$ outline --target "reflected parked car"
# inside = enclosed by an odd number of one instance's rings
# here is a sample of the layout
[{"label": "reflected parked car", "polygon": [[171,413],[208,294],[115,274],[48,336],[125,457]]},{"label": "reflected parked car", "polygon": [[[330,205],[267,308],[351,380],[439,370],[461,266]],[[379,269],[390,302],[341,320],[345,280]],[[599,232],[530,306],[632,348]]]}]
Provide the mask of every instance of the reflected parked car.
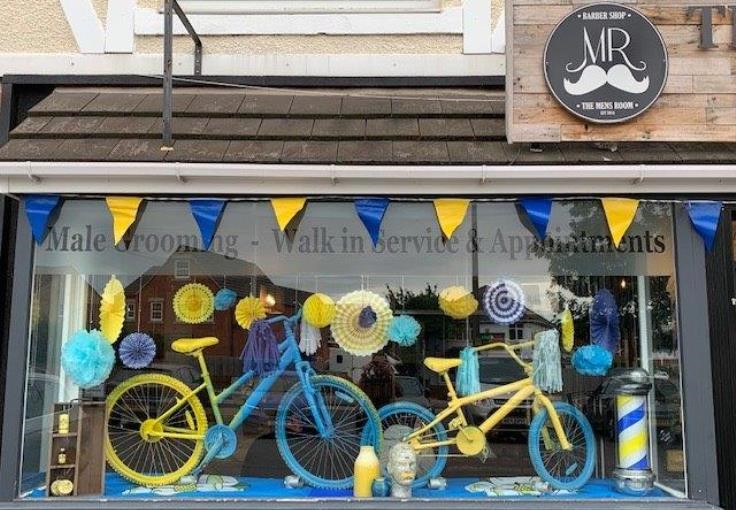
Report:
[{"label": "reflected parked car", "polygon": [[[527,377],[521,366],[511,358],[507,356],[484,356],[479,358],[479,377],[481,385],[481,391],[485,391],[514,382]],[[527,399],[510,412],[493,430],[502,432],[507,431],[516,432],[528,428],[531,417],[531,399]],[[470,406],[471,413],[477,424],[481,423],[492,413],[505,404],[513,394],[506,394],[501,396],[480,401]]]}]

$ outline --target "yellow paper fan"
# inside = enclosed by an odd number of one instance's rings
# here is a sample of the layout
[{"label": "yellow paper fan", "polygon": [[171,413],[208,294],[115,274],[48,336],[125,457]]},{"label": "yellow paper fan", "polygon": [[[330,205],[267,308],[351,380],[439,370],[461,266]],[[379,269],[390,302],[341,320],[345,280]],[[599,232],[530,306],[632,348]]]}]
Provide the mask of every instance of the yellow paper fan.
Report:
[{"label": "yellow paper fan", "polygon": [[193,283],[182,286],[176,293],[173,300],[173,306],[174,312],[177,318],[184,323],[195,324],[205,322],[214,313],[214,297],[212,291],[205,285],[198,283]]},{"label": "yellow paper fan", "polygon": [[125,309],[126,307],[124,289],[121,282],[113,275],[106,285],[102,293],[99,311],[100,330],[104,337],[111,343],[116,342],[122,330],[125,316]]},{"label": "yellow paper fan", "polygon": [[470,291],[461,286],[452,286],[441,290],[439,297],[439,307],[444,313],[455,319],[463,319],[468,317],[474,313],[478,307],[478,302]]},{"label": "yellow paper fan", "polygon": [[235,309],[235,318],[239,325],[244,329],[249,329],[254,321],[262,319],[266,317],[266,312],[264,307],[259,298],[248,296],[239,301]]},{"label": "yellow paper fan", "polygon": [[336,312],[334,301],[327,295],[320,293],[315,293],[307,298],[304,304],[303,311],[303,316],[307,323],[316,328],[322,328],[328,326],[334,318]]},{"label": "yellow paper fan", "polygon": [[571,352],[574,345],[574,323],[572,315],[569,309],[565,309],[562,313],[560,317],[561,340],[563,348],[567,352]]},{"label": "yellow paper fan", "polygon": [[[342,297],[336,304],[336,314],[331,324],[331,334],[340,347],[351,354],[359,356],[366,356],[377,352],[388,343],[388,331],[393,315],[388,302],[378,294],[365,290],[352,292]],[[361,319],[361,314],[372,316],[369,320]]]}]

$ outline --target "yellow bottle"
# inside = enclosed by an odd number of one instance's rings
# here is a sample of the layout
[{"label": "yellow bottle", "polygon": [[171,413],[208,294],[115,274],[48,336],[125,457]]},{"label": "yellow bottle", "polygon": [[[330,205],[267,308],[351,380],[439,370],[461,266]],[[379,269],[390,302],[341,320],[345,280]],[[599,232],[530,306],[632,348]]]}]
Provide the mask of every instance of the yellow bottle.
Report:
[{"label": "yellow bottle", "polygon": [[374,480],[380,476],[380,463],[373,446],[361,446],[360,452],[354,464],[354,496],[358,498],[367,498],[372,497],[372,487]]},{"label": "yellow bottle", "polygon": [[58,418],[58,434],[69,434],[69,413],[61,413]]}]

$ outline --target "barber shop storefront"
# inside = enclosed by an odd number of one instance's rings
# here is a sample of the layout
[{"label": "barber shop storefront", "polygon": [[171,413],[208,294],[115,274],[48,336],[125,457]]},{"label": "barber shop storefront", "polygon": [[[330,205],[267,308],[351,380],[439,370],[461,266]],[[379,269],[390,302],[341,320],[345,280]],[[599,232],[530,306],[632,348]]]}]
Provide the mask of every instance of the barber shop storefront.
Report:
[{"label": "barber shop storefront", "polygon": [[719,453],[731,449],[718,418],[730,404],[723,368],[730,354],[718,327],[733,320],[733,308],[713,320],[734,284],[729,225],[736,191],[735,50],[729,47],[733,10],[650,2],[585,4],[507,0],[506,86],[497,88],[300,88],[177,86],[173,92],[173,144],[161,148],[161,87],[59,86],[17,116],[0,151],[3,257],[7,281],[0,507],[17,508],[361,508],[712,508],[730,500],[721,477],[732,468]]}]

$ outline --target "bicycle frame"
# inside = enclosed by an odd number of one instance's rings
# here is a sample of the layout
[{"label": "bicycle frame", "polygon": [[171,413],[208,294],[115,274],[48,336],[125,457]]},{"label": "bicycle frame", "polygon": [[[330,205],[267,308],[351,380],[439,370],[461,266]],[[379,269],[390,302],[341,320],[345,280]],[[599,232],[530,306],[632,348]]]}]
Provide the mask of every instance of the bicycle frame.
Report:
[{"label": "bicycle frame", "polygon": [[[458,397],[448,373],[441,374],[448,389],[449,402],[447,407],[435,416],[434,420],[403,439],[412,442],[413,447],[417,450],[448,446],[457,444],[457,436],[443,441],[426,442],[416,441],[419,437],[442,421],[455,414],[459,423],[459,429],[468,425],[467,421],[462,411],[463,407],[484,400],[507,394],[514,393],[503,405],[489,415],[485,421],[478,427],[484,434],[490,431],[524,400],[534,395],[532,410],[536,414],[542,405],[547,411],[562,449],[568,450],[572,448],[562,426],[558,415],[551,401],[533,382],[532,378],[528,377],[511,383],[463,397]],[[535,341],[531,341],[511,346],[498,342],[475,348],[478,352],[495,348],[504,348],[518,364],[522,366],[527,374],[531,374],[531,366],[523,362],[514,351],[533,346]]]},{"label": "bicycle frame", "polygon": [[[301,385],[306,388],[312,388],[309,379],[314,373],[309,363],[303,360],[293,332],[293,327],[301,315],[300,311],[293,317],[278,316],[268,320],[271,325],[282,321],[286,333],[285,338],[278,346],[280,357],[278,369],[262,378],[251,394],[227,426],[233,431],[243,424],[276,382],[293,363]],[[215,393],[204,355],[201,349],[193,354],[199,362],[203,383],[190,391],[178,402],[157,418],[156,422],[162,422],[182,408],[188,399],[206,390],[217,425],[224,425],[219,406],[257,375],[253,370],[249,370],[219,394]],[[313,413],[317,427],[321,435],[326,436],[331,433],[332,425],[324,419],[327,411],[323,412],[324,402],[318,402],[314,392],[306,392],[307,400]],[[151,432],[152,436],[197,440],[204,439],[204,435],[189,433],[183,430],[165,426],[162,432]]]}]

